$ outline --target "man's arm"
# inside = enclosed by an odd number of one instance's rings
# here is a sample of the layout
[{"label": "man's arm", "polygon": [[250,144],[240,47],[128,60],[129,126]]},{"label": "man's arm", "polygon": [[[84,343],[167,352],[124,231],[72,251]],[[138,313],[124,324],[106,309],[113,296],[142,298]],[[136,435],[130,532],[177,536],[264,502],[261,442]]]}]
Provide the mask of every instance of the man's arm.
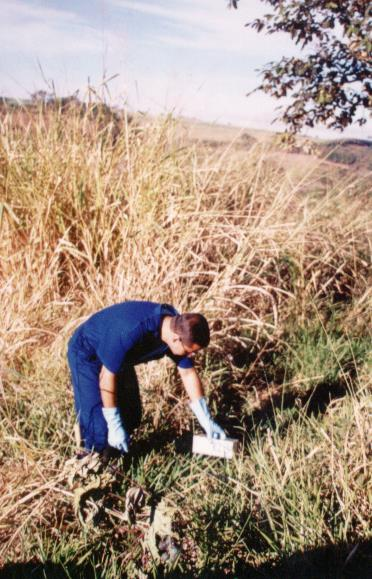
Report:
[{"label": "man's arm", "polygon": [[103,406],[105,408],[112,408],[117,406],[117,398],[116,391],[117,393],[116,379],[116,375],[110,371],[103,365],[99,377],[99,388],[100,388]]},{"label": "man's arm", "polygon": [[191,401],[191,402],[200,398],[204,397],[204,390],[200,379],[198,374],[194,368],[182,368],[178,367],[178,371],[180,375],[183,385]]},{"label": "man's arm", "polygon": [[117,386],[116,375],[110,371],[103,365],[99,377],[99,385],[103,406],[102,411],[108,427],[108,444],[122,452],[128,452],[129,438],[122,424],[120,412],[117,406]]},{"label": "man's arm", "polygon": [[212,418],[205,399],[203,387],[195,368],[187,368],[187,369],[178,367],[179,373],[186,391],[190,399],[190,407],[209,438],[218,438],[225,439],[226,435],[222,429]]}]

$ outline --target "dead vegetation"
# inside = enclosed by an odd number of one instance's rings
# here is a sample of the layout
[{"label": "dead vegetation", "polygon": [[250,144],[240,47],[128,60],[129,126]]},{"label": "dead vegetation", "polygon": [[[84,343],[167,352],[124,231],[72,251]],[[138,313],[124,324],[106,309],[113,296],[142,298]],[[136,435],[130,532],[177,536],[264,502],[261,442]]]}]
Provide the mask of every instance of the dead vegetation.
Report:
[{"label": "dead vegetation", "polygon": [[173,503],[181,534],[181,555],[176,572],[196,575],[223,569],[237,576],[280,560],[286,555],[332,544],[354,545],[370,538],[370,459],[368,411],[371,399],[368,363],[370,347],[370,232],[368,199],[370,174],[334,175],[331,180],[320,177],[315,166],[294,175],[270,161],[270,144],[255,142],[244,155],[231,144],[213,147],[181,141],[172,119],[156,119],[141,124],[123,117],[119,132],[114,122],[72,107],[67,113],[56,108],[36,114],[21,126],[14,110],[2,115],[0,155],[1,347],[0,468],[0,555],[3,566],[31,562],[58,565],[50,576],[87,576],[94,571],[107,577],[164,572],[164,564],[144,559],[137,534],[124,526],[118,534],[115,525],[98,536],[84,533],[76,519],[63,468],[74,451],[72,399],[65,357],[66,342],[77,324],[99,308],[125,299],[148,299],[171,303],[181,310],[203,311],[213,327],[212,345],[200,358],[200,370],[215,413],[225,428],[244,442],[244,452],[234,464],[193,458],[174,447],[190,429],[190,413],[172,368],[162,362],[140,369],[145,416],[117,492],[123,497],[134,480],[159,501],[164,497]]}]

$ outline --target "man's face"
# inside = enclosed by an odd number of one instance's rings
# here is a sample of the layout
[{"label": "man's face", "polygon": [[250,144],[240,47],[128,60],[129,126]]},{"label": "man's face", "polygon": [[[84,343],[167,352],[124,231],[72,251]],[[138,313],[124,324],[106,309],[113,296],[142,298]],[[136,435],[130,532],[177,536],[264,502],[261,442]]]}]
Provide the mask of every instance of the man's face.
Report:
[{"label": "man's face", "polygon": [[190,346],[184,344],[181,339],[178,335],[174,334],[174,336],[170,345],[170,350],[171,348],[172,353],[178,356],[182,356],[193,357],[195,353],[202,349],[198,344],[193,344]]}]

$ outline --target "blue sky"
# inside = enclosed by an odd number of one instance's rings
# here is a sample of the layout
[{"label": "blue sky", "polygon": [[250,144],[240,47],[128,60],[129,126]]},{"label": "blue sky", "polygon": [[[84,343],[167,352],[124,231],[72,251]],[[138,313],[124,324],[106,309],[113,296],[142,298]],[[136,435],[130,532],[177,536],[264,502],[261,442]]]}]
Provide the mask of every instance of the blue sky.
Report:
[{"label": "blue sky", "polygon": [[[298,52],[287,35],[266,36],[244,27],[246,22],[269,10],[261,0],[241,0],[239,10],[227,10],[227,0],[1,0],[0,36],[2,41],[2,53],[0,61],[0,95],[26,97],[36,89],[46,89],[53,82],[58,95],[67,95],[78,89],[83,98],[89,81],[98,91],[102,90],[102,80],[119,75],[107,84],[114,104],[128,104],[131,108],[156,113],[171,111],[178,114],[218,123],[226,123],[258,129],[281,130],[280,124],[271,125],[279,102],[259,92],[248,98],[244,95],[259,83],[258,69],[271,60]],[[372,136],[372,124],[361,127],[348,128],[342,135],[364,138]],[[317,128],[309,134],[338,138],[339,133]]]}]

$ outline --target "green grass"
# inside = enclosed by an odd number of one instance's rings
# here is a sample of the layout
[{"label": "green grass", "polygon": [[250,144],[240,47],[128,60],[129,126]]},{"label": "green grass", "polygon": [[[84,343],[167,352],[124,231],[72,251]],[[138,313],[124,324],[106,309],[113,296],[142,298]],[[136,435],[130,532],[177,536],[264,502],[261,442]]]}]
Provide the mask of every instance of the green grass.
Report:
[{"label": "green grass", "polygon": [[326,383],[330,388],[339,382],[343,382],[346,388],[354,383],[349,375],[357,373],[360,365],[365,363],[370,353],[370,340],[368,336],[351,338],[343,332],[334,330],[326,334],[324,327],[315,325],[314,327],[294,329],[288,336],[285,345],[284,352],[280,355],[276,356],[275,365],[283,370],[287,379],[301,391],[307,391],[313,389],[316,385]]}]

